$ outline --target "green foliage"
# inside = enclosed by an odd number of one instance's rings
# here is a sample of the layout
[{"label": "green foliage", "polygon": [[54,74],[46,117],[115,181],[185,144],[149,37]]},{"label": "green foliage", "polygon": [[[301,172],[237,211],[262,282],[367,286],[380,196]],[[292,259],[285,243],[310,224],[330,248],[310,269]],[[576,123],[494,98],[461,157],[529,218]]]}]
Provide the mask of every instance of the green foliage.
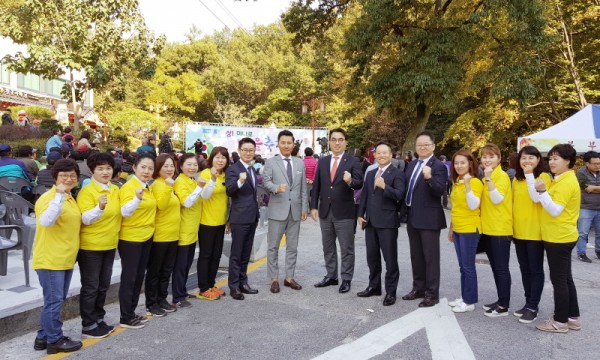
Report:
[{"label": "green foliage", "polygon": [[54,114],[51,110],[43,107],[35,106],[14,106],[10,108],[13,115],[16,119],[16,116],[20,110],[24,110],[27,114],[27,117],[31,120],[35,119],[46,120],[51,119]]},{"label": "green foliage", "polygon": [[48,129],[46,130],[60,129],[61,127],[58,121],[50,119],[43,119],[40,125],[40,129]]},{"label": "green foliage", "polygon": [[106,113],[109,126],[113,129],[120,129],[126,133],[139,139],[144,137],[151,133],[159,133],[163,132],[165,128],[165,122],[154,114],[143,110],[132,108],[125,108],[117,111],[109,111]]}]

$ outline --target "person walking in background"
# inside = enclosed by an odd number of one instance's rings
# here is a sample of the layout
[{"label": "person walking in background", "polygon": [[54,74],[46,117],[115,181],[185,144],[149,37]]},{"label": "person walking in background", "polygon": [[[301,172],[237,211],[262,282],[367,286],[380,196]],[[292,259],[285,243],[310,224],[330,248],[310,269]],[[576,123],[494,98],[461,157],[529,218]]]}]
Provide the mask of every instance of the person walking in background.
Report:
[{"label": "person walking in background", "polygon": [[543,159],[539,151],[534,146],[524,146],[517,155],[518,163],[515,169],[515,176],[512,182],[513,202],[513,239],[520,268],[525,298],[525,304],[521,309],[514,312],[515,316],[519,317],[519,323],[530,323],[537,319],[539,304],[544,285],[544,251],[541,233],[541,221],[542,209],[535,188],[535,182],[541,179],[548,187],[551,182],[550,176],[544,172],[545,167]]},{"label": "person walking in background", "polygon": [[424,131],[416,135],[415,150],[417,157],[407,166],[405,174],[405,181],[408,187],[405,199],[406,210],[408,214],[407,227],[410,249],[413,279],[412,290],[401,299],[406,300],[412,300],[423,298],[418,307],[430,307],[439,303],[440,265],[440,237],[441,229],[446,227],[446,221],[440,198],[446,190],[448,179],[448,172],[446,166],[434,156],[435,144],[435,139],[432,133],[428,131]]},{"label": "person walking in background", "polygon": [[484,235],[480,241],[483,241],[494,277],[498,296],[497,301],[483,306],[485,316],[492,317],[507,316],[509,310],[511,286],[511,275],[509,269],[510,249],[513,231],[512,200],[511,182],[508,176],[500,167],[501,155],[500,150],[496,144],[486,144],[481,150],[481,161],[483,168],[485,185],[481,203],[482,235]]},{"label": "person walking in background", "polygon": [[581,190],[581,201],[579,218],[577,225],[579,235],[577,245],[577,259],[583,262],[590,263],[593,261],[587,257],[586,250],[590,230],[593,225],[595,232],[595,249],[596,257],[600,260],[600,154],[594,151],[589,151],[583,155],[584,166],[579,169],[576,174]]},{"label": "person walking in background", "polygon": [[398,212],[398,203],[403,200],[405,188],[404,172],[390,164],[394,155],[390,144],[380,143],[375,146],[375,158],[378,165],[377,171],[372,171],[367,174],[363,187],[358,214],[358,221],[365,230],[367,254],[367,261],[369,268],[369,284],[367,288],[356,295],[360,297],[381,296],[381,274],[382,270],[381,257],[382,255],[386,264],[385,287],[386,295],[383,302],[384,307],[395,304],[397,287],[399,278],[399,271],[397,258],[398,250],[397,240],[400,223]]},{"label": "person walking in background", "polygon": [[473,311],[478,300],[478,283],[475,262],[477,249],[481,234],[480,206],[483,189],[483,184],[478,178],[478,165],[476,159],[469,150],[461,149],[452,156],[451,179],[452,184],[451,199],[452,203],[450,228],[448,234],[448,240],[454,244],[460,270],[461,297],[449,303],[454,313],[460,313]]},{"label": "person walking in background", "polygon": [[539,195],[539,200],[544,208],[541,219],[542,227],[542,238],[547,257],[554,297],[554,314],[552,318],[536,326],[537,329],[548,332],[564,333],[570,330],[581,330],[581,324],[576,287],[574,283],[571,268],[571,253],[576,244],[578,236],[577,223],[580,208],[581,194],[576,176],[572,169],[576,161],[576,151],[570,144],[557,144],[548,153],[550,171],[554,175],[554,179],[548,187],[544,181],[538,180],[535,184],[535,188]]},{"label": "person walking in background", "polygon": [[304,149],[305,155],[303,160],[306,173],[307,192],[309,201],[309,207],[310,205],[310,200],[313,184],[315,178],[316,170],[318,164],[316,159],[313,157],[314,153],[313,149],[309,147]]},{"label": "person walking in background", "polygon": [[280,153],[271,158],[267,159],[263,172],[263,186],[270,192],[268,232],[267,236],[268,248],[267,252],[268,276],[271,282],[270,292],[275,293],[280,293],[279,279],[278,256],[280,243],[283,235],[286,235],[286,272],[283,286],[289,287],[294,290],[299,290],[303,288],[295,279],[295,268],[297,257],[297,250],[300,227],[300,222],[307,219],[308,207],[306,172],[303,161],[293,156],[292,151],[294,147],[294,137],[292,132],[288,130],[282,130],[278,135],[278,146]]}]

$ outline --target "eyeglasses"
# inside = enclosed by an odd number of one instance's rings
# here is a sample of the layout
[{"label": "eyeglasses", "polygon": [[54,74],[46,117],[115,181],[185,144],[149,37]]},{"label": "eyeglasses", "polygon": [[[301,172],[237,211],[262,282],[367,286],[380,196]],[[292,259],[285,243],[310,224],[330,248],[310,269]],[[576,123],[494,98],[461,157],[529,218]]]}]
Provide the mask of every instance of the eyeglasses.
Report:
[{"label": "eyeglasses", "polygon": [[77,180],[78,178],[79,177],[75,174],[70,175],[64,174],[59,174],[58,177],[64,180],[70,179],[73,180]]},{"label": "eyeglasses", "polygon": [[334,143],[342,143],[346,140],[343,138],[333,138],[329,140],[331,141],[329,142]]},{"label": "eyeglasses", "polygon": [[425,148],[429,147],[433,145],[434,144],[431,143],[427,144],[416,144],[416,147],[419,148]]},{"label": "eyeglasses", "polygon": [[240,149],[241,152],[247,153],[251,153],[255,152],[255,149],[254,148],[250,149],[246,149],[248,148],[244,149]]}]

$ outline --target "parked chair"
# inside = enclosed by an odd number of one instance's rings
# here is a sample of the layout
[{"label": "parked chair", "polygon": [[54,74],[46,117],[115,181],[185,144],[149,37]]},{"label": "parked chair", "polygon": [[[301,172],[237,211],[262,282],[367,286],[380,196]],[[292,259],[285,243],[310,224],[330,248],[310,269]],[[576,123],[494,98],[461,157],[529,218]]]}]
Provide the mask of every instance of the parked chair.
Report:
[{"label": "parked chair", "polygon": [[6,206],[8,220],[8,224],[22,227],[24,237],[23,246],[23,250],[29,260],[31,256],[35,235],[36,226],[35,219],[28,214],[34,210],[33,205],[19,195],[10,192],[0,191],[0,202]]},{"label": "parked chair", "polygon": [[21,193],[23,188],[26,187],[30,189],[33,188],[31,183],[25,179],[19,177],[9,176],[0,177],[0,185],[8,191],[15,193]]},{"label": "parked chair", "polygon": [[53,187],[49,186],[51,187],[42,184],[37,184],[32,190],[33,193],[35,197],[35,200],[40,199],[38,198]]},{"label": "parked chair", "polygon": [[[0,276],[6,276],[8,267],[8,251],[12,250],[23,249],[23,259],[26,287],[30,287],[29,272],[29,259],[24,248],[23,237],[23,232],[21,227],[13,225],[2,225],[0,228]],[[8,233],[14,230],[17,234],[17,240],[14,240],[9,237]]]}]

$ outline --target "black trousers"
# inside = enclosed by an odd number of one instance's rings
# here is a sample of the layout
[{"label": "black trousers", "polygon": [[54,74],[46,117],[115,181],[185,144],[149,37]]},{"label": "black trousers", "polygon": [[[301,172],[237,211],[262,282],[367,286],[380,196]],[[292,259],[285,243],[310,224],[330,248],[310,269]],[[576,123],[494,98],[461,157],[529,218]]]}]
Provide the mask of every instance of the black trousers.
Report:
[{"label": "black trousers", "polygon": [[554,320],[562,323],[566,323],[569,317],[574,318],[579,317],[580,313],[578,303],[577,292],[573,280],[571,268],[571,253],[576,244],[576,241],[569,243],[554,243],[543,241],[544,247],[547,257],[551,280],[554,292]]},{"label": "black trousers", "polygon": [[409,222],[407,225],[407,231],[409,239],[410,250],[413,279],[413,286],[412,290],[423,293],[429,298],[439,299],[440,269],[440,230],[429,230],[415,229]]},{"label": "black trousers", "polygon": [[248,283],[247,270],[253,244],[257,223],[251,223],[249,224],[231,224],[232,238],[229,266],[229,274],[228,285],[231,290],[238,289],[240,286]]},{"label": "black trousers", "polygon": [[112,271],[116,249],[101,251],[84,250],[80,249],[78,253],[77,260],[79,265],[81,285],[80,296],[80,313],[82,320],[82,326],[83,330],[91,330],[97,327],[97,323],[102,322],[106,313],[104,308],[107,290],[109,289],[112,275]]},{"label": "black trousers", "polygon": [[182,246],[177,246],[177,249],[174,266],[172,274],[172,295],[173,303],[179,302],[185,299],[188,295],[186,286],[189,272],[194,259],[196,242],[192,243],[193,244]]},{"label": "black trousers", "polygon": [[520,268],[526,303],[525,306],[530,309],[537,311],[544,285],[545,278],[544,269],[544,246],[542,241],[526,240],[521,240],[514,238],[515,249]]},{"label": "black trousers", "polygon": [[382,271],[381,256],[383,255],[386,267],[385,284],[385,290],[387,294],[395,295],[399,279],[399,270],[397,257],[398,251],[397,242],[398,228],[376,228],[370,225],[365,228],[367,261],[369,268],[369,286],[376,289],[381,289],[381,275]]},{"label": "black trousers", "polygon": [[197,273],[200,292],[203,292],[215,286],[215,280],[218,269],[223,247],[225,231],[225,225],[215,226],[210,226],[201,224],[199,228],[199,245],[200,251],[197,263]]},{"label": "black trousers", "polygon": [[146,271],[145,287],[146,303],[147,308],[155,304],[159,304],[160,300],[166,300],[168,293],[168,287],[174,267],[178,244],[178,240],[166,242],[153,242]]},{"label": "black trousers", "polygon": [[138,303],[142,285],[144,280],[145,271],[148,261],[152,244],[152,237],[148,240],[143,242],[136,242],[119,240],[118,248],[121,259],[121,264],[122,268],[119,292],[120,311],[121,313],[120,318],[121,322],[129,321],[136,316],[135,311]]}]

